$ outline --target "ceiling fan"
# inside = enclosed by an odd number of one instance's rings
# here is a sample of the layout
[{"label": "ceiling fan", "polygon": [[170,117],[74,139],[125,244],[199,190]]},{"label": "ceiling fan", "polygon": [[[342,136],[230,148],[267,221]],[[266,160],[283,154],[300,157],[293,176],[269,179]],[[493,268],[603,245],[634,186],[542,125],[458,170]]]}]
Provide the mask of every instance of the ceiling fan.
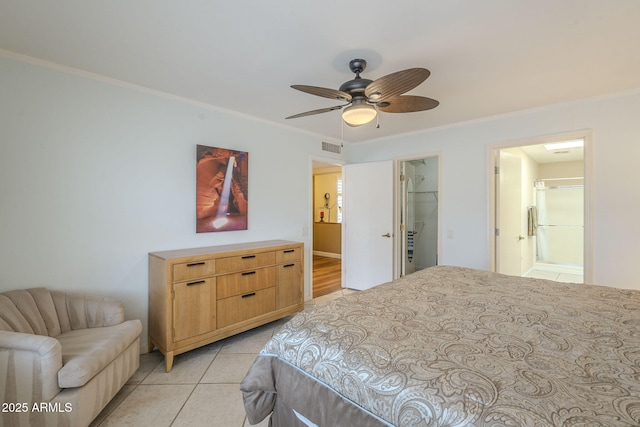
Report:
[{"label": "ceiling fan", "polygon": [[344,122],[353,127],[367,124],[377,117],[378,111],[393,113],[404,113],[422,111],[432,109],[439,105],[438,101],[430,98],[403,94],[416,87],[429,77],[430,71],[423,68],[413,68],[389,74],[374,81],[360,77],[360,73],[364,72],[367,62],[363,59],[354,59],[349,62],[349,69],[356,74],[355,78],[342,84],[338,90],[314,86],[302,85],[292,85],[291,87],[297,90],[322,97],[344,101],[346,104],[309,111],[290,116],[285,119],[293,119],[338,110],[345,108],[342,114]]}]

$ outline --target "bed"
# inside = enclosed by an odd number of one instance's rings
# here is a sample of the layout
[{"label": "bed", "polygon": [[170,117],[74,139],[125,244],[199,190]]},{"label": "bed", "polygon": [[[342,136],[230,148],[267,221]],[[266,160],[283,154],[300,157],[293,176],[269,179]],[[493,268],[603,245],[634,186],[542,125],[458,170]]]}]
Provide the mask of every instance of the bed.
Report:
[{"label": "bed", "polygon": [[265,346],[240,385],[249,422],[255,425],[270,414],[272,427],[451,426],[640,426],[640,292],[600,286],[564,283],[510,276],[460,267],[440,266],[426,269],[366,291],[357,292],[299,313],[283,326]]}]

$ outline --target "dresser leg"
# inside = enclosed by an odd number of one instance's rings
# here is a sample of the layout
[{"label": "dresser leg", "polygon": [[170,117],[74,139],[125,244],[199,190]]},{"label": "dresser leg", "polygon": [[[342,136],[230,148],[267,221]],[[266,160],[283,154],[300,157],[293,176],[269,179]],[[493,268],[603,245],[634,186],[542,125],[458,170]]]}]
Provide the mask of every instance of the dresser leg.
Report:
[{"label": "dresser leg", "polygon": [[174,357],[173,351],[169,352],[168,351],[165,355],[165,363],[166,371],[167,373],[171,371],[173,365]]},{"label": "dresser leg", "polygon": [[153,341],[152,341],[151,337],[148,337],[148,352],[151,353],[153,351],[154,347]]}]

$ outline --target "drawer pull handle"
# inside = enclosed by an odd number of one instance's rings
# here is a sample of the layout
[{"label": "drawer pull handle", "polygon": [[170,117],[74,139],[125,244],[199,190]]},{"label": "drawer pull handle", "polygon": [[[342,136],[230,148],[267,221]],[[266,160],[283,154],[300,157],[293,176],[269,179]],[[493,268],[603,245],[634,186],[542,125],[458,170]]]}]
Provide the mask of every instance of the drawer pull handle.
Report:
[{"label": "drawer pull handle", "polygon": [[191,267],[203,265],[206,263],[204,262],[197,262],[193,263],[190,263],[185,266],[190,267]]},{"label": "drawer pull handle", "polygon": [[254,296],[257,294],[254,292],[240,296],[243,298],[247,298],[253,296]]},{"label": "drawer pull handle", "polygon": [[287,250],[284,250],[284,253],[290,253],[295,252],[295,249],[291,249]]},{"label": "drawer pull handle", "polygon": [[190,286],[203,284],[206,282],[203,280],[202,280],[200,281],[199,281],[187,283],[187,286]]},{"label": "drawer pull handle", "polygon": [[242,259],[251,259],[256,257],[256,255],[245,255],[247,256],[242,256]]},{"label": "drawer pull handle", "polygon": [[244,272],[243,271],[242,276],[246,276],[256,274],[256,271],[251,271],[249,272]]},{"label": "drawer pull handle", "polygon": [[294,264],[287,264],[282,267],[286,268],[295,266],[295,264]]}]

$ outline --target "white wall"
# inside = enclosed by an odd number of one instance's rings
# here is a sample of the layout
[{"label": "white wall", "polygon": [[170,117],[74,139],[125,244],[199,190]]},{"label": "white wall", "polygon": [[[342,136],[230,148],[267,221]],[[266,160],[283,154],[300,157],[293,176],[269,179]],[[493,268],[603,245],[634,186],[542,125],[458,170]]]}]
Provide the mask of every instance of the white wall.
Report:
[{"label": "white wall", "polygon": [[[592,129],[594,137],[593,183],[594,223],[594,283],[625,288],[640,289],[640,279],[637,272],[637,261],[640,257],[640,223],[637,218],[640,207],[640,168],[638,164],[640,157],[640,92],[631,93],[561,105],[445,127],[424,132],[356,144],[349,147],[349,158],[355,162],[374,161],[433,151],[442,151],[442,191],[439,198],[442,208],[442,228],[444,233],[440,263],[487,269],[488,262],[487,245],[488,236],[487,227],[487,146],[494,144],[584,129]],[[447,102],[442,102],[441,108],[445,108]],[[446,237],[449,230],[453,237]]]},{"label": "white wall", "polygon": [[[288,239],[304,242],[306,258],[305,295],[309,296],[310,245],[308,228],[311,220],[311,156],[338,157],[321,151],[321,138],[200,105],[0,57],[0,291],[39,286],[111,296],[125,301],[127,318],[141,318],[145,326],[142,348],[146,348],[147,292],[147,253],[152,251],[273,239]],[[249,151],[248,230],[195,234],[195,165],[197,144]]]},{"label": "white wall", "polygon": [[[0,291],[37,286],[112,296],[125,301],[128,318],[141,318],[145,325],[142,348],[146,348],[147,290],[147,253],[151,251],[283,238],[304,242],[306,261],[305,294],[309,298],[310,240],[302,231],[311,224],[311,157],[340,157],[320,150],[321,138],[211,108],[0,57]],[[487,268],[487,146],[494,143],[588,128],[594,129],[595,281],[601,284],[640,289],[636,265],[639,254],[640,170],[637,165],[640,154],[640,92],[465,124],[346,147],[347,156],[357,163],[439,151],[442,155],[442,251],[439,263]],[[199,144],[249,151],[249,231],[195,234],[195,146]]]}]

